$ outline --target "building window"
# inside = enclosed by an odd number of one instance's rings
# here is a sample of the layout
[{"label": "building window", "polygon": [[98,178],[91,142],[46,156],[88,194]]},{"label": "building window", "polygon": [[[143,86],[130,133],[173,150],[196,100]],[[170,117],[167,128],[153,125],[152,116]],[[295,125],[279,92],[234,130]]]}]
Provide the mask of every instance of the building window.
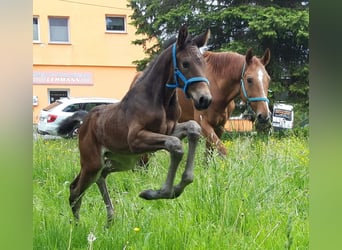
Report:
[{"label": "building window", "polygon": [[37,17],[33,17],[33,41],[35,42],[39,42],[40,40],[39,24],[39,18]]},{"label": "building window", "polygon": [[61,98],[65,98],[69,96],[69,90],[59,90],[53,89],[55,90],[50,89],[52,90],[49,89],[48,91],[49,99],[49,104],[50,104]]},{"label": "building window", "polygon": [[117,32],[121,33],[126,32],[126,24],[125,26],[126,21],[124,16],[106,16],[106,31],[109,32]]},{"label": "building window", "polygon": [[69,43],[69,30],[68,23],[69,19],[66,17],[49,17],[49,24],[50,38],[50,42],[55,43]]}]

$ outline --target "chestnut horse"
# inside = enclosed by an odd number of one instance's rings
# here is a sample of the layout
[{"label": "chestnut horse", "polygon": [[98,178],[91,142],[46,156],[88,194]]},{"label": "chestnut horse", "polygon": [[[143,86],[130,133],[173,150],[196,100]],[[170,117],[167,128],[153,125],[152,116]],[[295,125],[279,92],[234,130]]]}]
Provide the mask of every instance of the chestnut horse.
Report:
[{"label": "chestnut horse", "polygon": [[226,148],[220,139],[224,131],[224,126],[235,105],[234,98],[240,96],[243,101],[252,108],[256,115],[255,126],[258,131],[271,129],[271,115],[268,104],[269,101],[267,97],[270,77],[265,68],[270,60],[270,50],[267,48],[261,58],[254,56],[251,48],[243,55],[232,52],[215,52],[205,51],[203,54],[207,65],[206,74],[210,82],[210,89],[212,96],[212,102],[208,109],[200,111],[193,108],[191,99],[187,98],[181,93],[179,93],[179,102],[182,112],[179,122],[183,122],[192,119],[196,120],[200,125],[202,129],[202,133],[206,139],[207,152],[216,147],[220,155],[226,156],[227,152]]},{"label": "chestnut horse", "polygon": [[[268,105],[269,101],[267,97],[270,77],[265,68],[270,60],[270,50],[266,49],[262,57],[259,58],[253,55],[252,49],[249,49],[245,56],[234,52],[211,52],[207,51],[203,54],[207,65],[206,70],[206,74],[210,82],[210,89],[212,96],[212,103],[206,110],[200,111],[193,108],[192,101],[179,91],[178,95],[182,113],[179,121],[182,122],[190,120],[196,120],[200,125],[202,129],[202,133],[206,139],[207,152],[212,150],[213,148],[217,148],[219,154],[223,156],[227,156],[227,151],[220,139],[224,131],[224,126],[235,107],[234,99],[240,95],[241,99],[252,108],[256,115],[255,127],[259,131],[269,131],[271,124],[270,111]],[[145,155],[140,160],[140,164],[146,164],[149,156]],[[142,72],[138,72],[132,82],[131,87],[135,84],[136,79],[142,75]]]},{"label": "chestnut horse", "polygon": [[[80,116],[78,122],[82,123],[78,134],[81,167],[80,172],[70,185],[70,194],[69,201],[74,217],[78,221],[82,197],[89,186],[96,183],[102,195],[107,211],[108,226],[114,217],[114,209],[107,190],[106,178],[109,173],[129,170],[134,167],[141,154],[163,149],[169,151],[171,159],[167,176],[165,182],[159,190],[146,190],[141,192],[139,196],[147,200],[160,199],[172,199],[178,197],[193,180],[194,157],[201,131],[200,127],[197,122],[191,120],[183,123],[178,123],[180,113],[176,88],[182,89],[187,97],[192,100],[196,109],[202,110],[208,107],[212,99],[208,85],[209,81],[205,77],[205,62],[198,48],[206,44],[210,34],[209,30],[201,35],[192,39],[188,34],[187,26],[182,26],[179,31],[177,41],[155,58],[145,70],[143,76],[138,79],[135,86],[129,90],[119,103],[95,107],[84,117]],[[174,186],[174,181],[177,170],[184,153],[181,140],[187,136],[189,146],[186,164],[181,180],[178,184]],[[79,114],[75,113],[73,118],[67,120],[59,126],[59,133],[63,135],[75,125],[73,120]]]}]

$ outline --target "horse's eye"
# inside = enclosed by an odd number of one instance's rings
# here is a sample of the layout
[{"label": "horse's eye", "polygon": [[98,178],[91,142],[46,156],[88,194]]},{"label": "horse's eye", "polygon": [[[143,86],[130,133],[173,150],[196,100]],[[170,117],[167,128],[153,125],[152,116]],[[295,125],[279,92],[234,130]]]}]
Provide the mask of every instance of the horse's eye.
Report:
[{"label": "horse's eye", "polygon": [[182,65],[182,67],[186,69],[189,68],[190,65],[189,62],[183,62]]},{"label": "horse's eye", "polygon": [[248,77],[250,78],[247,78],[247,82],[250,84],[254,83],[253,82],[252,78]]}]

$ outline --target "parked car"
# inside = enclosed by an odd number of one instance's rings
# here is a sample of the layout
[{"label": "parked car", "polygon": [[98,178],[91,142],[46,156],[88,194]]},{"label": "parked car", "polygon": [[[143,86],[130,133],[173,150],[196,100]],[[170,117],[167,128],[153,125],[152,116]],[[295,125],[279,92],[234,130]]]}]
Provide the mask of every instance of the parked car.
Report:
[{"label": "parked car", "polygon": [[[47,135],[57,135],[57,127],[63,120],[72,115],[77,111],[89,111],[96,106],[104,104],[110,104],[119,102],[119,100],[110,98],[90,97],[83,97],[79,98],[62,98],[44,108],[40,112],[39,121],[37,125],[37,130],[38,134]],[[79,127],[75,127],[68,137],[73,137],[77,136]]]},{"label": "parked car", "polygon": [[288,130],[293,128],[294,120],[294,113],[293,106],[288,104],[280,103],[275,103],[273,109],[272,120],[272,124],[274,131],[284,130]]}]

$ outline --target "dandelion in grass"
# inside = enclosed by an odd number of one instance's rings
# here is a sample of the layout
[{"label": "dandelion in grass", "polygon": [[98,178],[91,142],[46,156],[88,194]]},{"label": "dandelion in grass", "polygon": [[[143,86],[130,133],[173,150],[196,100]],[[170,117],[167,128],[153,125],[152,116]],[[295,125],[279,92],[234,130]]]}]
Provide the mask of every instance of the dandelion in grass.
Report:
[{"label": "dandelion in grass", "polygon": [[139,227],[135,227],[133,230],[136,232],[139,232],[140,230],[140,228]]},{"label": "dandelion in grass", "polygon": [[224,144],[227,149],[233,146],[233,142],[232,141],[228,141],[228,140],[224,142]]},{"label": "dandelion in grass", "polygon": [[225,165],[223,164],[221,164],[220,167],[221,170],[224,170],[225,169]]},{"label": "dandelion in grass", "polygon": [[93,249],[93,243],[96,239],[96,237],[91,231],[88,235],[87,240],[88,240],[89,248],[91,250]]}]

